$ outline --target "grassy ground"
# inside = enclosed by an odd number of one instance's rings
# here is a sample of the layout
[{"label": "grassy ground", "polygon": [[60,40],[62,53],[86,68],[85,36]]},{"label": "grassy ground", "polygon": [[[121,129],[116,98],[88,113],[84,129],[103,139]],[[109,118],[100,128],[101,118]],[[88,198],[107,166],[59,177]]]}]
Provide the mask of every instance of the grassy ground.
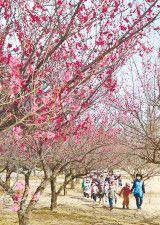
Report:
[{"label": "grassy ground", "polygon": [[[160,225],[160,204],[159,206],[160,198],[160,192],[155,193],[151,192],[148,188],[148,194],[146,194],[144,204],[143,210],[139,211],[136,210],[134,198],[132,196],[131,201],[130,210],[123,210],[121,207],[122,199],[119,197],[117,207],[111,213],[107,207],[99,207],[99,205],[93,205],[91,199],[85,199],[83,198],[79,188],[75,190],[69,190],[67,196],[60,196],[58,200],[58,205],[57,209],[52,212],[49,210],[50,198],[50,191],[49,187],[48,187],[38,204],[36,209],[33,211],[31,219],[31,225],[95,225],[93,224],[100,225]],[[10,208],[2,208],[2,205],[0,205],[0,225],[18,225],[18,222],[16,213],[12,212]]]},{"label": "grassy ground", "polygon": [[[141,212],[137,212],[137,210],[123,210],[119,208],[115,209],[111,212],[106,208],[102,208],[90,206],[88,206],[87,210],[77,207],[69,207],[64,205],[60,205],[54,212],[51,212],[48,208],[44,208],[38,209],[33,211],[31,222],[31,225],[87,225],[95,225],[93,224],[100,225],[156,225],[160,224],[160,217],[157,216],[149,217],[146,216],[143,211]],[[18,225],[18,223],[16,215],[6,211],[0,216],[0,225]]]}]

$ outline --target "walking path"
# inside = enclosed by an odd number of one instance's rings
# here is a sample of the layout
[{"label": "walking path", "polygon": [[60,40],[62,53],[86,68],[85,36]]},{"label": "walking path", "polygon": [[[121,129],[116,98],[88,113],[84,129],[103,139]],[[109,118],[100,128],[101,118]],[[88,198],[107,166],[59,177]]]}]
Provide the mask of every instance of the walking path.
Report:
[{"label": "walking path", "polygon": [[[130,210],[123,210],[121,203],[123,199],[119,198],[115,209],[111,213],[107,207],[107,206],[101,208],[98,204],[94,205],[91,199],[87,199],[82,196],[81,190],[79,185],[78,189],[74,190],[68,190],[68,195],[66,196],[61,195],[58,199],[58,208],[51,213],[49,209],[50,203],[50,187],[48,187],[37,205],[36,209],[34,211],[32,216],[31,225],[95,225],[93,224],[100,225],[160,225],[160,196],[159,192],[152,194],[149,192],[145,197],[143,207],[143,209],[139,211],[136,209],[134,197],[131,198]],[[0,225],[18,225],[17,219],[17,215],[9,209],[5,208],[4,210],[0,204]],[[35,187],[37,182],[35,179]]]}]

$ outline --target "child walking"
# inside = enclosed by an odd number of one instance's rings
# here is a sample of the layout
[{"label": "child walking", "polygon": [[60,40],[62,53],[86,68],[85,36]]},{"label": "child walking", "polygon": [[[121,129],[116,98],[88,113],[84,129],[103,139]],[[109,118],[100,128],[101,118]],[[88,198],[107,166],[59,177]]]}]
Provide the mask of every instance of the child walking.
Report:
[{"label": "child walking", "polygon": [[125,206],[128,210],[129,208],[129,201],[130,203],[129,198],[131,191],[130,185],[127,181],[126,184],[121,190],[119,194],[121,196],[123,193],[123,209],[125,209]]},{"label": "child walking", "polygon": [[113,184],[110,184],[109,186],[108,193],[108,197],[110,209],[110,212],[113,208],[114,202],[115,202],[116,194],[115,188]]},{"label": "child walking", "polygon": [[104,187],[105,199],[105,203],[108,202],[108,192],[109,186],[108,182],[106,182],[104,183]]},{"label": "child walking", "polygon": [[86,182],[84,186],[84,197],[89,198],[90,197],[91,189],[91,183],[89,179],[86,179]]}]

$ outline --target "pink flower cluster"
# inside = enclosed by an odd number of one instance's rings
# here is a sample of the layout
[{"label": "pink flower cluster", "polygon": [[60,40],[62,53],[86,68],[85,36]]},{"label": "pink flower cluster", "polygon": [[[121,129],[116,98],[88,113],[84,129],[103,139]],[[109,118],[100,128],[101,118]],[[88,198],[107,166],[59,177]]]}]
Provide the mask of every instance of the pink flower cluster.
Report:
[{"label": "pink flower cluster", "polygon": [[17,140],[21,139],[23,130],[22,130],[20,126],[15,126],[17,127],[13,127],[13,129],[12,129],[15,136]]},{"label": "pink flower cluster", "polygon": [[42,137],[48,139],[49,140],[50,139],[54,139],[55,137],[55,133],[51,132],[47,131],[49,132],[43,131],[39,131],[35,132],[35,135],[34,135],[36,139],[38,139]]}]

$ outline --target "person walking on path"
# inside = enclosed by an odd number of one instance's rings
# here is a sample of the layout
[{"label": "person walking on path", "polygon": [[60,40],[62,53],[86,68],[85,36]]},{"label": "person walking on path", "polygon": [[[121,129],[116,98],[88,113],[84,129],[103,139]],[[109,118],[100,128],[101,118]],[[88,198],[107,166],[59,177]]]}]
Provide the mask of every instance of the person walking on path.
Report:
[{"label": "person walking on path", "polygon": [[109,185],[110,184],[114,182],[115,182],[115,177],[113,171],[112,170],[110,171],[109,172],[106,177],[105,180],[106,183],[107,181]]},{"label": "person walking on path", "polygon": [[131,194],[133,191],[136,201],[137,209],[141,209],[142,205],[145,192],[145,188],[143,178],[141,174],[136,174],[136,178],[133,183],[133,186],[131,190]]},{"label": "person walking on path", "polygon": [[105,192],[104,187],[104,183],[100,183],[102,184],[98,184],[98,193],[99,201],[99,205],[103,204],[104,206],[105,201],[104,203]]},{"label": "person walking on path", "polygon": [[85,197],[85,192],[84,192],[86,184],[86,177],[84,177],[82,183],[83,196]]},{"label": "person walking on path", "polygon": [[109,186],[108,182],[105,181],[104,183],[104,187],[105,199],[105,203],[109,202],[108,201],[108,194]]},{"label": "person walking on path", "polygon": [[129,208],[129,202],[130,202],[129,198],[131,191],[130,185],[127,181],[126,184],[121,190],[119,194],[121,196],[123,193],[123,209],[125,209],[125,206],[128,210]]},{"label": "person walking on path", "polygon": [[84,187],[84,197],[89,198],[91,193],[91,183],[89,179],[87,177]]},{"label": "person walking on path", "polygon": [[91,190],[91,197],[93,200],[95,204],[96,202],[99,190],[96,184],[94,183],[92,183]]},{"label": "person walking on path", "polygon": [[110,212],[113,208],[116,196],[116,193],[115,188],[113,184],[111,184],[109,185],[108,194],[108,198],[110,210]]}]

